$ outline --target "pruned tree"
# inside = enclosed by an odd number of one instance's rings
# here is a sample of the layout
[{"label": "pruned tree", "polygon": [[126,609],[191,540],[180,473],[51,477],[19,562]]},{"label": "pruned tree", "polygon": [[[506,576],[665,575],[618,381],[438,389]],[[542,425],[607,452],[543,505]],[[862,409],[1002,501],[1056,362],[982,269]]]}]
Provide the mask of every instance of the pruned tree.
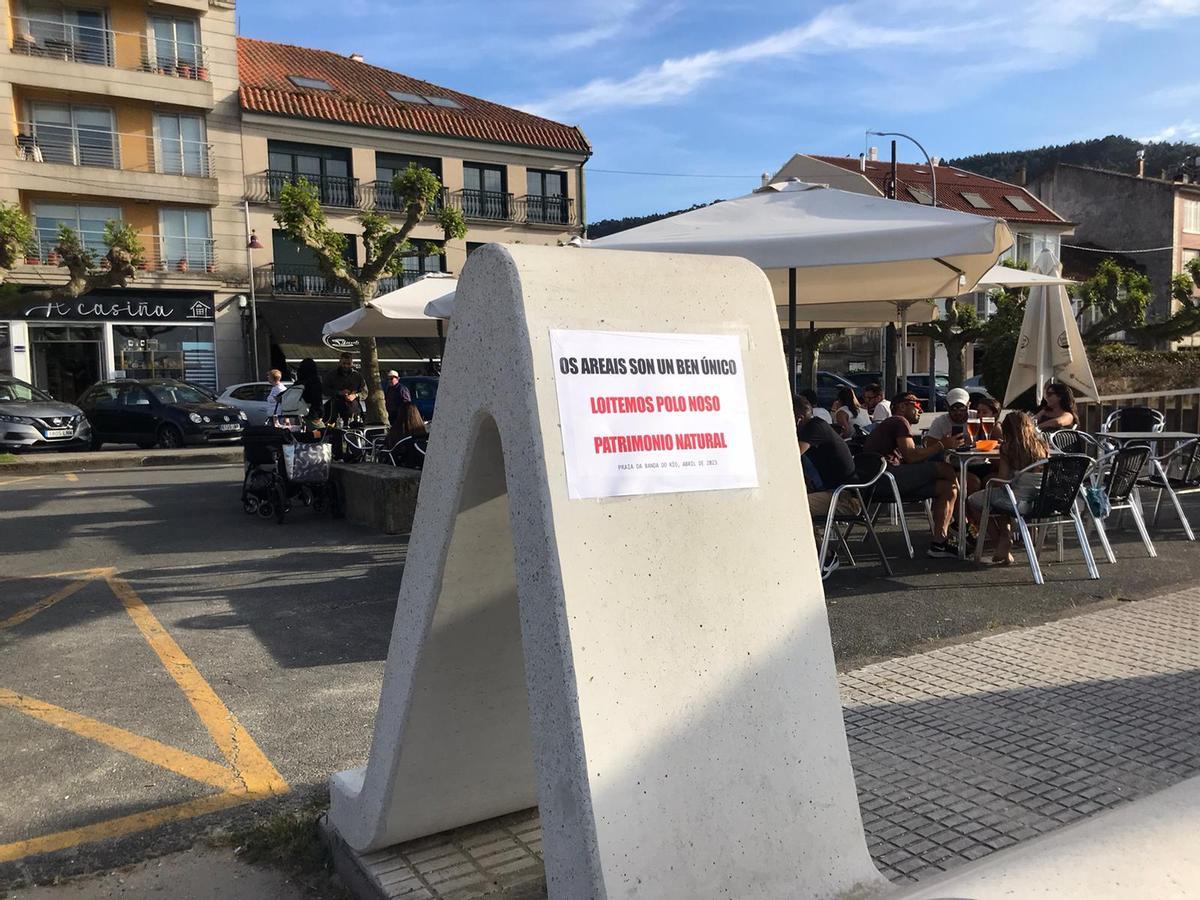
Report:
[{"label": "pruned tree", "polygon": [[832,336],[843,333],[841,329],[819,328],[799,328],[796,333],[797,345],[797,360],[800,371],[799,383],[801,388],[810,388],[815,390],[817,381],[816,373],[819,350]]},{"label": "pruned tree", "polygon": [[1185,272],[1173,277],[1171,285],[1171,299],[1179,307],[1173,310],[1171,316],[1163,322],[1149,323],[1139,330],[1138,334],[1153,340],[1177,340],[1200,332],[1200,297],[1196,294],[1200,286],[1200,258],[1194,258],[1185,265]]},{"label": "pruned tree", "polygon": [[1069,289],[1070,296],[1080,303],[1078,314],[1082,321],[1081,336],[1086,345],[1095,345],[1108,340],[1119,334],[1135,332],[1145,325],[1145,317],[1152,298],[1151,281],[1145,274],[1134,269],[1123,267],[1111,258],[1105,258],[1099,264],[1091,277]]},{"label": "pruned tree", "polygon": [[[403,216],[403,222],[395,227],[389,217],[373,208],[363,211],[358,217],[364,249],[364,260],[361,265],[352,264],[347,254],[349,236],[333,229],[320,202],[316,186],[303,179],[283,185],[279,198],[280,209],[274,220],[288,238],[307,247],[314,253],[323,276],[348,290],[355,308],[361,307],[376,296],[381,278],[402,274],[404,254],[413,248],[408,235],[425,216],[443,188],[433,171],[410,163],[406,170],[393,178],[391,186]],[[368,388],[368,416],[372,422],[387,423],[385,400],[380,380],[377,343],[374,337],[360,338],[361,365]],[[466,228],[461,211],[444,205],[438,213],[438,220],[446,240],[465,237]]]},{"label": "pruned tree", "polygon": [[978,316],[973,303],[960,298],[950,298],[945,301],[946,310],[943,316],[931,322],[909,325],[909,335],[923,336],[946,347],[948,359],[948,378],[951,386],[963,385],[965,371],[964,354],[965,348],[979,341],[984,335],[984,323]]},{"label": "pruned tree", "polygon": [[[115,220],[105,222],[102,238],[106,251],[102,254],[86,246],[74,229],[64,225],[58,226],[55,245],[46,257],[57,260],[57,265],[67,270],[67,281],[60,285],[7,295],[0,300],[0,314],[14,314],[19,307],[30,302],[71,300],[97,289],[123,287],[136,278],[137,268],[145,263],[144,251],[138,234],[132,227]],[[0,203],[0,279],[6,278],[10,270],[29,254],[38,252],[33,227],[27,215],[16,205]]]}]

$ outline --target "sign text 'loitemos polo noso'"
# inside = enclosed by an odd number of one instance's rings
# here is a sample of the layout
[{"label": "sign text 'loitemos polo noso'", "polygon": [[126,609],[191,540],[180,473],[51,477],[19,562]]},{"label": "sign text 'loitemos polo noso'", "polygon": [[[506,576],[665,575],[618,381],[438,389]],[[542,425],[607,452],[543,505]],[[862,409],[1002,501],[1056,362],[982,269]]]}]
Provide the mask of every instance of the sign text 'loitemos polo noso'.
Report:
[{"label": "sign text 'loitemos polo noso'", "polygon": [[552,329],[550,333],[570,499],[757,487],[757,478],[742,366],[740,337],[736,335],[577,331]]}]

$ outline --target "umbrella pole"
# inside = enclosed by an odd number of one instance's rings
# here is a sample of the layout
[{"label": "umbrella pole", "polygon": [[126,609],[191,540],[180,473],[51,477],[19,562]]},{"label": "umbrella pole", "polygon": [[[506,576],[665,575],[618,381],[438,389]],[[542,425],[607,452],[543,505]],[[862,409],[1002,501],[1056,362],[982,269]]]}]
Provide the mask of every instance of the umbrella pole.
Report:
[{"label": "umbrella pole", "polygon": [[900,364],[900,392],[907,392],[908,388],[907,382],[909,374],[908,367],[907,332],[908,325],[907,316],[908,304],[900,304],[900,346],[899,350]]},{"label": "umbrella pole", "polygon": [[797,353],[797,305],[796,282],[796,271],[794,267],[789,269],[788,280],[789,304],[789,365],[790,369],[789,384],[794,397],[798,392]]}]

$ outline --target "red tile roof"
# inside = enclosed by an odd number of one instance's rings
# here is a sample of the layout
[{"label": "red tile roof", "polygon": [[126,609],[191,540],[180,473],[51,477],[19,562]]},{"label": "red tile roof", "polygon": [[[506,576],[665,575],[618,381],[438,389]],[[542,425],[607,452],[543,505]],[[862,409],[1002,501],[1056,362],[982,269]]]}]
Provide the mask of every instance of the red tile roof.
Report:
[{"label": "red tile roof", "polygon": [[[513,109],[331,52],[238,37],[238,53],[241,108],[246,111],[498,143],[559,150],[590,156],[591,147],[580,129]],[[399,102],[388,95],[389,90],[452,99],[461,109]],[[326,80],[334,90],[300,89],[287,78],[291,75]]]},{"label": "red tile roof", "polygon": [[[938,165],[937,170],[937,206],[974,214],[1002,218],[1006,221],[1045,224],[1069,224],[1025,188],[947,165]],[[909,186],[929,192],[932,182],[929,166],[924,164],[897,163],[898,199],[919,203],[908,191]],[[891,161],[868,161],[864,175],[883,194],[891,175]],[[859,172],[860,160],[855,157],[811,156],[815,159],[854,172]],[[963,193],[977,193],[991,208],[979,208],[964,198]],[[1008,196],[1019,196],[1031,207],[1032,211],[1021,210],[1009,200]]]}]

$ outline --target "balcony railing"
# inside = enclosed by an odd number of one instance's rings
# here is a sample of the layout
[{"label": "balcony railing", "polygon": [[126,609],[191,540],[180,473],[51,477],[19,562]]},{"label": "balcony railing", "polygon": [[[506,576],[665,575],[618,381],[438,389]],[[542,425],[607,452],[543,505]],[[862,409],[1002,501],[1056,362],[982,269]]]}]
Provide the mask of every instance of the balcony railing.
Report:
[{"label": "balcony railing", "polygon": [[[349,290],[326,278],[317,267],[309,266],[282,265],[271,263],[254,268],[255,293],[261,296],[286,296],[349,297]],[[406,272],[398,276],[386,276],[380,279],[378,286],[379,294],[387,293],[419,279],[425,273],[415,272]]]},{"label": "balcony railing", "polygon": [[574,207],[573,199],[563,196],[526,195],[517,199],[516,219],[528,224],[541,225],[569,226],[575,224]]},{"label": "balcony railing", "polygon": [[460,210],[466,219],[497,221],[513,221],[514,204],[512,194],[502,192],[466,189],[449,192],[448,201]]},{"label": "balcony railing", "polygon": [[[361,185],[359,193],[360,204],[365,208],[375,208],[384,212],[404,212],[403,201],[397,196],[390,181],[377,181]],[[437,215],[446,203],[447,191],[442,189],[427,210],[427,215]]]},{"label": "balcony railing", "polygon": [[208,143],[190,140],[162,138],[144,134],[115,132],[110,130],[83,126],[23,122],[18,124],[16,147],[18,157],[29,161],[116,169],[210,178],[212,171],[212,147]]},{"label": "balcony railing", "polygon": [[[145,261],[140,268],[144,271],[184,274],[210,274],[216,272],[217,262],[214,239],[148,233],[140,235]],[[34,245],[26,262],[45,265],[59,265],[57,252],[58,238],[57,228],[35,228]],[[109,250],[104,242],[102,231],[82,230],[77,233],[83,245],[94,253],[99,262]]]},{"label": "balcony railing", "polygon": [[318,198],[323,205],[347,208],[357,208],[362,206],[358,179],[343,176],[313,175],[297,175],[291,172],[269,170],[264,172],[246,176],[245,182],[246,198],[252,202],[277,202],[284,185],[304,180],[317,188]]},{"label": "balcony railing", "polygon": [[126,70],[150,72],[188,79],[206,81],[210,79],[206,51],[202,45],[185,41],[160,39],[150,35],[115,31],[105,28],[68,23],[61,20],[14,15],[12,51],[16,54],[90,64]]}]

